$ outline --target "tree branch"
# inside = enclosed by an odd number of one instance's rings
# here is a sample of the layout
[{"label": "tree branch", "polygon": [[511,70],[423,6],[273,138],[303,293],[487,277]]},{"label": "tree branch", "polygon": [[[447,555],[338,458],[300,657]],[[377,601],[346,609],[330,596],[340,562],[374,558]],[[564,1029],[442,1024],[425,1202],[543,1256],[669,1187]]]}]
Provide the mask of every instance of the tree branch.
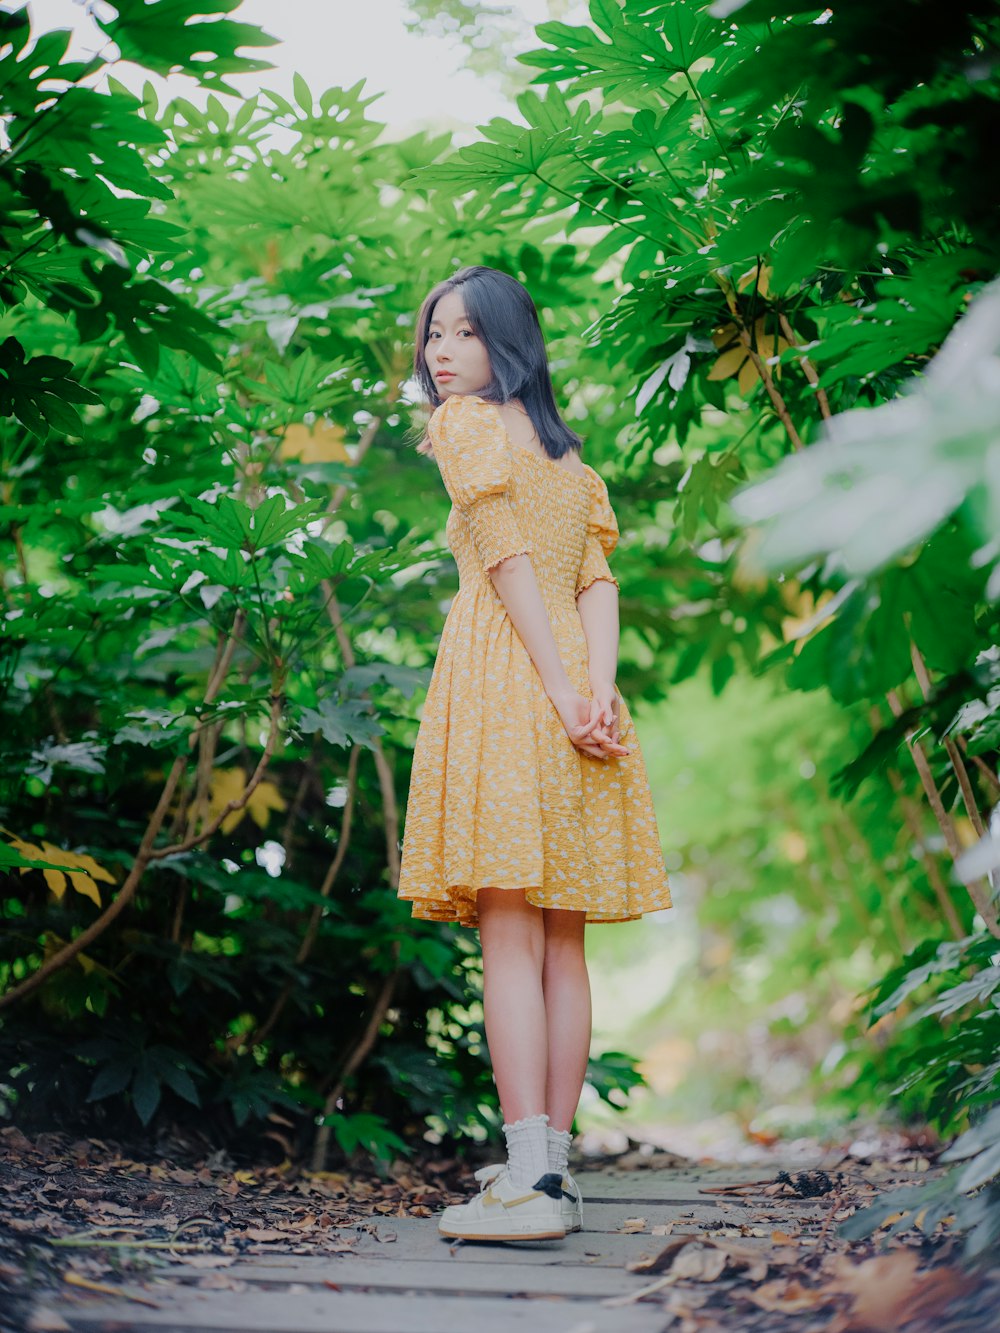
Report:
[{"label": "tree branch", "polygon": [[[327,870],[319,891],[321,898],[328,899],[349,847],[353,812],[357,786],[357,769],[360,746],[355,744],[352,748],[349,760],[347,778],[347,799],[343,808],[343,815],[336,853]],[[238,1044],[251,1047],[264,1041],[273,1029],[292,994],[293,983],[290,979],[282,989],[267,1018],[248,1040],[241,1038]],[[323,904],[315,904],[295,961],[298,966],[307,960],[317,937],[322,916]]]},{"label": "tree branch", "polygon": [[[261,779],[276,746],[283,696],[277,694],[272,696],[270,732],[261,761],[241,797],[231,801],[212,824],[196,837],[160,848],[154,846],[181,777],[189,761],[191,751],[198,740],[202,727],[196,727],[189,738],[187,754],[178,756],[173,762],[156,807],[149,821],[130,871],[117,895],[105,910],[79,935],[45,962],[38,970],[0,998],[0,1009],[13,1005],[36,989],[75,958],[116,920],[133,899],[143,875],[151,862],[187,850],[211,836],[229,812],[244,806]],[[218,669],[206,690],[205,701],[211,702],[224,682],[225,676]],[[234,620],[234,634],[238,626],[238,615]]]},{"label": "tree branch", "polygon": [[785,428],[792,446],[797,450],[804,449],[804,443],[793,422],[786,403],[776,385],[770,368],[753,345],[753,341],[744,321],[735,290],[727,277],[717,271],[713,274],[723,293],[737,329],[738,335],[759,375],[774,409]]},{"label": "tree branch", "polygon": [[[390,1006],[401,971],[397,968],[385,976],[382,986],[376,998],[364,1032],[340,1071],[336,1084],[326,1098],[324,1105],[324,1116],[328,1121],[336,1112],[347,1081],[360,1066],[374,1047],[380,1027]],[[323,1171],[325,1167],[332,1127],[328,1122],[318,1128],[313,1148],[311,1167],[312,1171]],[[398,954],[398,943],[393,950]]]},{"label": "tree branch", "polygon": [[[907,743],[929,803],[940,828],[953,861],[957,862],[963,851],[954,824],[945,808],[926,755],[910,730],[907,734]],[[980,881],[966,883],[965,887],[977,911],[983,919],[989,933],[1000,940],[1000,927],[996,912],[991,903],[991,893],[988,885]],[[894,715],[898,717],[903,713],[904,707],[896,691],[889,691],[887,698]]]}]

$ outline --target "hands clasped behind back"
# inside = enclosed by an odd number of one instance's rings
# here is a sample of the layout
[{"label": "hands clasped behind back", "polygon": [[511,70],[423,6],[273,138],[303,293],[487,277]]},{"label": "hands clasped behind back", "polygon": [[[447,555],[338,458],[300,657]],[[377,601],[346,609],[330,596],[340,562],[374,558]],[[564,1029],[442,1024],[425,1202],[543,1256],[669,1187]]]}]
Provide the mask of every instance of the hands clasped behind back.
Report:
[{"label": "hands clasped behind back", "polygon": [[590,698],[572,689],[550,697],[570,739],[577,748],[596,757],[604,758],[627,755],[629,751],[619,740],[620,716],[619,697],[613,687],[597,687]]}]

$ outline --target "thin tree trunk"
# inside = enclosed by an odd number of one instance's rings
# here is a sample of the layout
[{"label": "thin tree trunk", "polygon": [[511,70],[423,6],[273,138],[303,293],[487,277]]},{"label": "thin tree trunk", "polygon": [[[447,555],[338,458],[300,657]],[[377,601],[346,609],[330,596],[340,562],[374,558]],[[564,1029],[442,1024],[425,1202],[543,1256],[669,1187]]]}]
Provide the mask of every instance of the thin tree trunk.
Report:
[{"label": "thin tree trunk", "polygon": [[[336,1084],[326,1098],[324,1105],[324,1118],[328,1121],[336,1113],[347,1081],[361,1065],[374,1047],[380,1027],[391,1004],[401,971],[397,969],[386,975],[374,1004],[363,1034],[340,1070]],[[324,1123],[318,1127],[313,1147],[311,1169],[317,1173],[325,1169],[332,1128],[331,1123]]]},{"label": "thin tree trunk", "polygon": [[[944,837],[953,861],[957,862],[963,851],[953,822],[946,811],[925,753],[911,730],[907,735],[907,743],[929,803]],[[991,902],[990,885],[981,881],[974,881],[964,885],[977,911],[983,919],[989,933],[996,938],[1000,938],[1000,924]],[[904,709],[896,691],[890,691],[887,698],[895,716],[900,717]]]},{"label": "thin tree trunk", "polygon": [[[241,796],[233,800],[199,835],[156,849],[155,841],[160,831],[179,782],[199,737],[200,727],[191,732],[188,754],[177,757],[170,769],[156,807],[149,821],[130,871],[117,895],[101,915],[78,936],[50,958],[35,972],[0,998],[0,1009],[13,1005],[43,984],[48,978],[68,964],[96,939],[100,937],[132,901],[145,871],[153,861],[188,850],[209,838],[229,813],[244,806],[261,780],[276,746],[283,698],[276,693],[272,698],[269,735],[261,760]],[[206,703],[211,703],[221,689],[231,657],[230,653],[210,680],[204,698]],[[242,617],[236,613],[231,638],[239,632]]]},{"label": "thin tree trunk", "polygon": [[[350,843],[353,810],[356,795],[358,759],[361,746],[355,744],[352,748],[348,766],[347,784],[348,794],[344,805],[340,833],[335,854],[327,870],[318,893],[325,899],[329,897]],[[288,981],[282,989],[268,1016],[248,1041],[245,1037],[234,1038],[234,1042],[239,1045],[255,1046],[263,1042],[274,1028],[292,993],[293,981]],[[297,965],[304,963],[310,955],[319,931],[323,909],[322,904],[315,904],[307,928],[295,960]]]}]

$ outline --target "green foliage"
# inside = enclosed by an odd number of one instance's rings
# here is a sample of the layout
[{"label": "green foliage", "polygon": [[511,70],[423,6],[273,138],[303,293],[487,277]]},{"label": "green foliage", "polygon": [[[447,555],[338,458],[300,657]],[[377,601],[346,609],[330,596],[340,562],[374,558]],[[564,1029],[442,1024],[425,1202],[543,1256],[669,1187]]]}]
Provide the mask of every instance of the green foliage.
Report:
[{"label": "green foliage", "polygon": [[343,1152],[349,1155],[359,1148],[380,1160],[391,1160],[393,1156],[411,1154],[412,1150],[402,1139],[389,1128],[381,1117],[368,1114],[359,1114],[350,1116],[335,1115],[324,1122],[332,1125],[334,1134]]},{"label": "green foliage", "polygon": [[588,1063],[586,1081],[608,1105],[621,1109],[627,1106],[629,1095],[635,1088],[646,1086],[646,1079],[636,1067],[636,1057],[622,1051],[606,1051],[596,1058],[592,1057]]},{"label": "green foliage", "polygon": [[848,1239],[861,1239],[879,1231],[887,1239],[917,1226],[926,1235],[932,1234],[940,1222],[951,1218],[949,1225],[965,1234],[964,1252],[968,1261],[981,1261],[992,1252],[1000,1235],[1000,1186],[995,1182],[1000,1171],[1000,1110],[999,1106],[960,1135],[941,1156],[941,1161],[962,1163],[932,1182],[888,1192],[875,1203],[859,1211],[839,1226],[840,1233]]},{"label": "green foliage", "polygon": [[[240,0],[221,0],[206,7],[200,0],[173,0],[169,7],[150,6],[143,0],[119,0],[115,19],[95,19],[121,50],[122,58],[130,60],[149,70],[165,75],[179,66],[197,74],[202,85],[238,95],[237,91],[220,77],[221,73],[233,74],[272,68],[270,63],[235,55],[235,47],[273,45],[278,40],[252,25],[219,18],[219,12],[231,12],[239,7]],[[209,62],[199,53],[209,53]]]},{"label": "green foliage", "polygon": [[[258,1130],[275,1113],[290,1118],[302,1152],[325,1124],[341,1152],[395,1153],[425,1133],[457,1139],[498,1122],[477,1007],[482,979],[465,931],[412,920],[392,886],[421,691],[428,681],[442,605],[454,593],[454,570],[442,541],[448,501],[434,471],[410,448],[406,389],[413,311],[439,272],[441,227],[460,221],[467,253],[532,279],[542,300],[565,302],[558,317],[572,359],[603,288],[584,252],[560,238],[511,243],[447,199],[398,207],[400,179],[447,148],[448,134],[386,142],[358,85],[315,92],[298,76],[292,102],[271,91],[227,104],[212,92],[203,110],[180,97],[161,107],[149,83],[138,99],[114,79],[103,94],[78,84],[103,65],[65,62],[68,33],[44,34],[30,51],[24,13],[0,16],[6,40],[0,108],[10,148],[1,157],[0,516],[4,537],[0,719],[2,726],[0,992],[23,995],[0,1029],[5,1082],[18,1117],[108,1132],[191,1115],[217,1136]],[[182,2],[169,10],[130,3],[101,24],[123,55],[159,71],[179,67],[224,96],[226,75],[262,67],[234,50],[271,42],[262,32]],[[371,1058],[358,1061],[373,1015],[378,1028]]]},{"label": "green foliage", "polygon": [[[1000,1009],[995,998],[1000,992],[997,943],[989,936],[973,935],[964,939],[936,944],[928,939],[887,974],[872,991],[869,1012],[871,1022],[889,1020],[901,1030],[900,1051],[890,1063],[897,1081],[893,1094],[922,1109],[945,1127],[961,1127],[967,1111],[994,1103],[1000,1083]],[[960,1020],[948,1024],[940,1021],[958,1015]]]},{"label": "green foliage", "polygon": [[0,366],[4,375],[0,392],[0,411],[4,416],[16,418],[25,427],[45,439],[51,427],[78,435],[82,424],[74,403],[99,401],[98,396],[75,381],[69,373],[73,367],[71,361],[44,355],[25,360],[24,350],[14,337],[8,336],[0,346]]},{"label": "green foliage", "polygon": [[130,1101],[143,1126],[151,1120],[160,1102],[164,1085],[188,1102],[199,1107],[200,1099],[190,1072],[196,1067],[181,1052],[160,1044],[146,1045],[142,1029],[115,1035],[108,1031],[102,1036],[78,1045],[74,1053],[79,1057],[97,1062],[97,1071],[87,1097],[88,1103],[127,1091]]},{"label": "green foliage", "polygon": [[[835,813],[862,850],[842,878],[883,872],[835,911],[838,942],[859,954],[889,914],[901,953],[969,934],[955,976],[932,969],[922,1018],[939,1026],[940,1044],[929,1061],[924,1026],[919,1065],[903,1024],[892,1038],[909,1083],[856,1032],[853,1046],[875,1078],[855,1083],[855,1104],[895,1086],[908,1107],[957,1125],[970,1103],[997,1096],[996,1066],[978,1059],[996,1038],[992,952],[999,932],[990,853],[952,865],[998,800],[994,665],[998,650],[995,575],[996,317],[992,294],[1000,212],[984,127],[996,116],[1000,17],[986,1],[954,15],[896,2],[874,8],[855,0],[831,10],[740,4],[592,3],[587,25],[541,24],[542,49],[522,56],[546,91],[517,99],[525,125],[494,119],[481,140],[414,174],[420,187],[458,189],[499,224],[527,228],[558,215],[569,237],[584,229],[593,239],[589,256],[615,269],[622,290],[590,332],[594,362],[629,367],[637,417],[623,450],[623,471],[657,506],[658,551],[670,578],[645,584],[658,609],[633,621],[651,653],[664,653],[675,685],[706,665],[717,693],[744,668],[783,669],[790,688],[825,692],[845,709],[842,727],[858,748],[842,757],[832,796],[868,803],[864,813]],[[899,841],[918,843],[906,874],[937,902],[918,923],[902,916]],[[816,830],[819,859],[837,864],[836,835]],[[747,544],[742,528],[748,518],[771,522]],[[779,984],[789,986],[795,963],[785,954]],[[969,888],[968,906],[952,897],[957,877]],[[906,750],[920,747],[919,781]],[[743,943],[747,928],[728,925],[730,937]],[[906,52],[890,35],[906,29]]]},{"label": "green foliage", "polygon": [[[699,868],[705,1009],[765,1011],[774,1034],[818,1032],[842,1054],[823,1063],[827,1090],[867,1110],[895,1091],[899,1112],[956,1129],[996,1095],[996,969],[987,865],[950,878],[956,848],[971,845],[998,797],[993,402],[973,381],[991,375],[997,182],[988,143],[997,94],[995,8],[979,3],[960,14],[850,1],[834,10],[593,0],[589,24],[541,24],[517,123],[499,116],[456,153],[447,134],[385,142],[361,88],[262,93],[230,109],[214,93],[204,106],[78,86],[100,63],[64,64],[65,34],[51,34],[25,59],[25,19],[5,14],[4,117],[0,370],[4,615],[0,686],[5,772],[2,988],[27,984],[131,882],[129,910],[26,999],[0,1039],[21,1108],[84,1107],[101,1127],[195,1105],[220,1133],[287,1111],[305,1141],[323,1121],[342,1151],[396,1152],[415,1135],[471,1135],[497,1118],[478,1010],[479,970],[466,933],[410,919],[391,883],[418,709],[453,572],[444,559],[442,491],[406,444],[409,331],[417,303],[448,261],[489,263],[524,279],[538,302],[567,415],[614,492],[622,538],[623,693],[652,704],[704,680],[720,719],[729,700],[747,700],[686,762],[709,771],[696,798],[677,781],[669,811]],[[121,48],[155,68],[178,63],[221,91],[255,30],[219,18],[163,36],[161,17],[134,5],[103,26]],[[592,1086],[613,1106],[642,1082],[631,1058],[614,1051],[591,1062]],[[734,742],[771,726],[753,772],[733,771]],[[784,681],[758,717],[753,672]],[[750,496],[777,526],[746,538]],[[850,1013],[858,990],[875,995],[872,1027]],[[217,51],[211,67],[188,63],[195,39]],[[954,361],[963,328],[976,354]]]}]

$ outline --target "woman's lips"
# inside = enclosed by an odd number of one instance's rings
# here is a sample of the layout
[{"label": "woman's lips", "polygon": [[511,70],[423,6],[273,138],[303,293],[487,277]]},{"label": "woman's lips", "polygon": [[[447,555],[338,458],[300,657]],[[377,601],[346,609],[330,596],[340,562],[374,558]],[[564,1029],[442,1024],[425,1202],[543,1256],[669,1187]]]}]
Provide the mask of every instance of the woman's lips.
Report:
[{"label": "woman's lips", "polygon": [[454,372],[441,371],[443,372],[438,372],[435,378],[439,379],[452,378],[454,377]]}]

